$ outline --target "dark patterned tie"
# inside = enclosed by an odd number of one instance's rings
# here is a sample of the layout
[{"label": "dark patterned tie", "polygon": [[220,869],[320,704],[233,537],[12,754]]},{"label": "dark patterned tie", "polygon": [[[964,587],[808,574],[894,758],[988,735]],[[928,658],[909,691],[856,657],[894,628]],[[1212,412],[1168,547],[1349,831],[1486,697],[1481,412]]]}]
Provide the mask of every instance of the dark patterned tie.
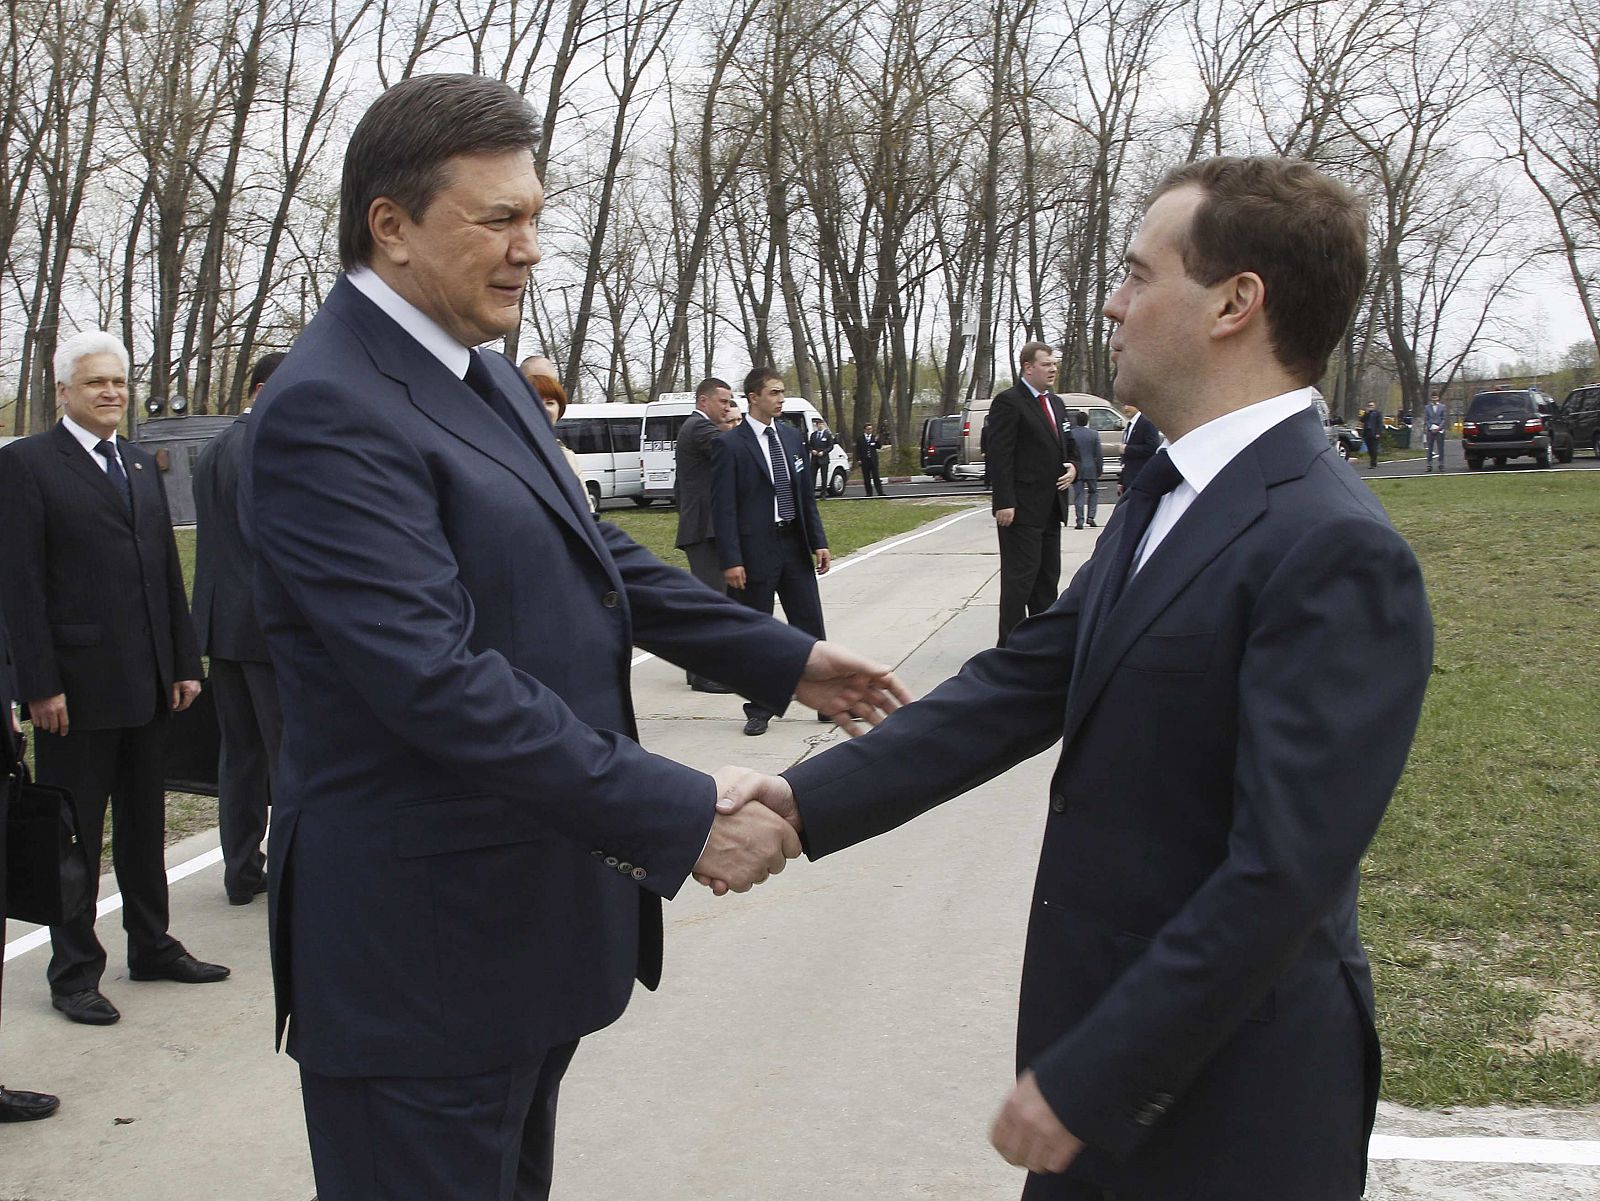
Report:
[{"label": "dark patterned tie", "polygon": [[483,358],[477,350],[471,350],[469,364],[464,381],[471,387],[516,435],[527,445],[532,446],[532,440],[526,428],[516,415],[509,399],[494,382]]},{"label": "dark patterned tie", "polygon": [[107,465],[107,475],[118,488],[131,512],[131,490],[129,480],[119,460],[113,443],[107,439],[96,443],[95,451],[103,457]]},{"label": "dark patterned tie", "polygon": [[1183,478],[1164,448],[1151,458],[1136,478],[1123,503],[1124,513],[1114,558],[1107,567],[1106,588],[1097,623],[1116,603],[1130,576],[1135,554],[1147,531],[1162,497],[1176,488]]},{"label": "dark patterned tie", "polygon": [[784,522],[792,521],[795,516],[795,508],[790,478],[785,456],[774,428],[769,425],[765,432],[766,447],[771,466],[779,519]]}]

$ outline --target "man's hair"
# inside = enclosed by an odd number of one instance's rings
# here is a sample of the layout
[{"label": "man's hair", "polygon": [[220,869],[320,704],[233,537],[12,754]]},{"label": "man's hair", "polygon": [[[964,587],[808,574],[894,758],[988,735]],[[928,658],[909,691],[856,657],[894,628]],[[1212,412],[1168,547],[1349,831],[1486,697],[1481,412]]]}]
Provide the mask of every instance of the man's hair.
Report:
[{"label": "man's hair", "polygon": [[258,358],[252,370],[249,381],[249,390],[252,394],[258,388],[266,383],[270,377],[286,358],[286,352],[273,352]]},{"label": "man's hair", "polygon": [[1087,426],[1089,422],[1089,418],[1088,413],[1080,410],[1075,414],[1074,419],[1076,425],[1081,426]]},{"label": "man's hair", "polygon": [[1018,354],[1018,363],[1019,369],[1024,368],[1031,364],[1034,358],[1041,353],[1053,353],[1053,347],[1048,343],[1037,341],[1030,341],[1023,346]]},{"label": "man's hair", "polygon": [[1365,202],[1350,189],[1303,161],[1268,156],[1211,158],[1174,168],[1161,180],[1149,200],[1181,187],[1194,187],[1203,194],[1180,248],[1188,277],[1205,287],[1246,271],[1259,275],[1265,286],[1264,307],[1274,358],[1304,383],[1314,383],[1324,374],[1329,356],[1344,335],[1360,301],[1367,273]]},{"label": "man's hair", "polygon": [[448,161],[458,156],[534,149],[539,131],[535,115],[522,96],[502,82],[473,75],[445,74],[412,77],[387,90],[369,107],[353,133],[344,159],[339,215],[339,251],[341,266],[346,270],[369,263],[374,247],[369,224],[370,206],[382,196],[402,207],[413,221],[421,221],[434,198],[449,182]]},{"label": "man's hair", "polygon": [[731,386],[724,380],[718,377],[707,377],[698,383],[695,388],[696,401],[710,396],[719,389],[727,389],[731,394]]},{"label": "man's hair", "polygon": [[747,396],[759,392],[769,380],[782,380],[782,374],[771,366],[758,366],[752,368],[745,377],[743,383],[743,394]]},{"label": "man's hair", "polygon": [[813,417],[811,422],[815,425],[822,425],[824,420],[820,417]]},{"label": "man's hair", "polygon": [[119,359],[125,376],[130,368],[130,358],[127,348],[118,338],[104,331],[92,330],[74,334],[58,345],[53,360],[53,373],[56,384],[70,385],[78,364],[85,357],[100,354],[113,354]]},{"label": "man's hair", "polygon": [[[526,379],[531,379],[541,375],[556,378],[554,361],[543,355],[531,355],[524,358],[519,365],[519,369]],[[543,365],[548,364],[549,368],[536,371],[529,369],[535,364]]]}]

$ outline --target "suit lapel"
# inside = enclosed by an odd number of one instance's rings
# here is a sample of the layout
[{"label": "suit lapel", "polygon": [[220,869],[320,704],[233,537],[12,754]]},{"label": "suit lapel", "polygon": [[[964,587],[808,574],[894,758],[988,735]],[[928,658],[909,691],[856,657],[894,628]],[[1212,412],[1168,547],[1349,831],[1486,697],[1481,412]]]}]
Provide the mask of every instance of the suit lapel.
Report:
[{"label": "suit lapel", "polygon": [[513,473],[558,517],[608,564],[610,559],[598,547],[585,504],[580,518],[573,499],[556,479],[552,458],[560,461],[562,471],[569,471],[546,422],[540,422],[541,430],[526,420],[516,397],[510,399],[532,437],[537,452],[504,423],[472,389],[406,333],[342,276],[329,296],[327,304],[353,330],[366,347],[377,370],[406,390],[412,404],[435,424]]},{"label": "suit lapel", "polygon": [[[1047,417],[1045,413],[1045,405],[1041,403],[1040,397],[1030,392],[1026,384],[1019,384],[1026,404],[1032,413],[1036,427],[1040,430],[1055,447],[1061,448],[1061,439],[1059,429],[1053,417]],[[1055,412],[1055,406],[1050,404],[1051,414]]]},{"label": "suit lapel", "polygon": [[[1242,451],[1194,501],[1143,566],[1128,583],[1116,605],[1102,617],[1098,614],[1108,583],[1103,573],[1094,581],[1092,606],[1081,623],[1064,735],[1068,742],[1133,643],[1191,582],[1266,511],[1266,485],[1255,446]],[[1103,552],[1097,548],[1096,556],[1103,564],[1115,560],[1110,546]],[[1117,514],[1117,538],[1123,535],[1122,513]]]},{"label": "suit lapel", "polygon": [[739,442],[753,458],[758,470],[757,478],[766,484],[767,490],[775,496],[775,490],[772,483],[770,465],[765,448],[762,443],[762,439],[747,422],[741,424]]},{"label": "suit lapel", "polygon": [[103,469],[94,461],[63,424],[59,422],[53,431],[56,448],[66,461],[68,469],[86,480],[92,489],[100,495],[132,527],[133,516],[122,494]]}]

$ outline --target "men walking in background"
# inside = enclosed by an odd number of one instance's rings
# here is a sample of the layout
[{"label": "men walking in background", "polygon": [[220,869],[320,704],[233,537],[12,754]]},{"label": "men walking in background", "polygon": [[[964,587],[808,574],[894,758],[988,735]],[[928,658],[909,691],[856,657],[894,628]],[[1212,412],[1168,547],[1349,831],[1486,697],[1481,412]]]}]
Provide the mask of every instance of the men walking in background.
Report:
[{"label": "men walking in background", "polygon": [[1085,512],[1089,529],[1096,526],[1099,481],[1104,472],[1104,456],[1099,434],[1089,428],[1089,415],[1081,410],[1076,412],[1070,432],[1074,451],[1073,460],[1078,470],[1072,486],[1072,494],[1076,529],[1085,529]]},{"label": "men walking in background", "polygon": [[[4,620],[3,608],[0,608],[0,945],[4,944],[7,873],[7,831],[9,790],[8,781],[22,759],[21,737],[16,708],[17,693],[15,677]],[[48,1094],[8,1089],[0,1084],[0,1123],[29,1121],[47,1118],[59,1108],[59,1098]],[[0,959],[0,983],[3,983],[3,959]]]},{"label": "men walking in background", "polygon": [[[267,645],[254,612],[254,557],[241,532],[239,508],[239,481],[247,418],[243,414],[203,449],[192,474],[197,522],[193,605],[196,636],[201,652],[209,657],[209,678],[219,726],[218,811],[226,896],[231,904],[244,906],[266,890],[266,861],[262,848],[282,731],[281,709]],[[251,405],[285,355],[273,352],[257,361],[250,378]]]},{"label": "men walking in background", "polygon": [[808,436],[806,443],[809,460],[810,485],[819,498],[826,492],[830,454],[837,440],[821,417],[812,418],[812,430]]},{"label": "men walking in background", "polygon": [[867,422],[856,440],[856,457],[866,496],[885,495],[880,472],[880,453],[887,445],[877,437],[873,423]]},{"label": "men walking in background", "polygon": [[[814,493],[805,475],[805,457],[798,435],[788,424],[779,420],[785,399],[782,376],[770,367],[755,367],[744,380],[748,412],[743,422],[713,443],[713,508],[717,550],[725,579],[735,599],[759,612],[773,614],[775,600],[781,600],[788,623],[818,638],[824,637],[824,622],[816,576],[828,572],[831,560]],[[758,700],[745,703],[745,735],[762,736],[776,710]]]},{"label": "men walking in background", "polygon": [[1423,410],[1423,423],[1426,451],[1426,471],[1433,472],[1436,463],[1439,471],[1444,471],[1444,455],[1445,433],[1448,421],[1447,411],[1440,392],[1435,391]]},{"label": "men walking in background", "polygon": [[1144,466],[1159,448],[1161,435],[1149,418],[1144,416],[1136,405],[1125,403],[1121,407],[1129,423],[1124,427],[1120,455],[1119,486],[1119,496],[1126,493],[1131,487]]},{"label": "men walking in background", "polygon": [[[730,384],[720,378],[708,377],[696,385],[696,406],[680,428],[676,442],[674,491],[678,515],[676,546],[684,552],[694,577],[721,595],[727,590],[717,553],[712,501],[712,443],[726,431],[736,423]],[[696,691],[726,695],[732,690],[691,670],[686,673],[689,686]]]},{"label": "men walking in background", "polygon": [[1360,427],[1365,448],[1369,456],[1369,468],[1378,467],[1381,442],[1384,431],[1384,421],[1375,401],[1369,401],[1361,417]]},{"label": "men walking in background", "polygon": [[[128,351],[110,334],[96,331],[76,334],[59,345],[54,360],[55,389],[63,418],[53,429],[0,448],[0,495],[6,498],[6,519],[0,523],[0,600],[13,641],[18,685],[34,727],[37,778],[71,791],[92,877],[97,879],[107,800],[113,815],[113,863],[120,891],[130,979],[206,983],[227,978],[228,968],[195,960],[168,932],[168,895],[164,861],[164,770],[169,713],[187,708],[199,693],[201,669],[167,503],[154,458],[118,435],[128,405]],[[107,1026],[121,1017],[99,989],[107,955],[94,933],[94,906],[51,931],[53,953],[47,972],[54,1007],[76,1022]]]},{"label": "men walking in background", "polygon": [[1051,347],[1043,342],[1029,342],[1020,350],[1018,383],[995,396],[985,422],[986,454],[1000,553],[999,645],[1004,646],[1012,629],[1025,617],[1044,612],[1055,600],[1059,592],[1061,526],[1067,521],[1070,485],[1077,474],[1071,460],[1075,450],[1064,429],[1065,408],[1051,390],[1057,375],[1057,359]]}]

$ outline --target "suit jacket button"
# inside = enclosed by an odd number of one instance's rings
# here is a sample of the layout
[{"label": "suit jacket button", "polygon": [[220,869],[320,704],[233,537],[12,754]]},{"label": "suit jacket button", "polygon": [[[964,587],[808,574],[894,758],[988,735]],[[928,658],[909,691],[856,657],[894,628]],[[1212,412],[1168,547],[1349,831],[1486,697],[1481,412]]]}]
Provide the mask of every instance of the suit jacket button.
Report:
[{"label": "suit jacket button", "polygon": [[592,857],[599,858],[604,858],[604,851],[600,849],[595,849],[591,851]]},{"label": "suit jacket button", "polygon": [[604,861],[607,866],[616,867],[619,862],[618,858],[614,856],[607,856]]},{"label": "suit jacket button", "polygon": [[633,867],[634,866],[627,862],[619,862],[617,865],[617,870],[624,874],[631,874]]},{"label": "suit jacket button", "polygon": [[619,602],[619,598],[617,592],[613,591],[608,591],[601,599],[602,605],[609,609],[616,608]]},{"label": "suit jacket button", "polygon": [[1061,813],[1065,811],[1066,807],[1066,801],[1064,797],[1058,794],[1053,794],[1050,799],[1051,809],[1057,813]]},{"label": "suit jacket button", "polygon": [[630,873],[632,878],[636,881],[641,881],[645,879],[647,874],[645,869],[641,867],[635,866]]}]

